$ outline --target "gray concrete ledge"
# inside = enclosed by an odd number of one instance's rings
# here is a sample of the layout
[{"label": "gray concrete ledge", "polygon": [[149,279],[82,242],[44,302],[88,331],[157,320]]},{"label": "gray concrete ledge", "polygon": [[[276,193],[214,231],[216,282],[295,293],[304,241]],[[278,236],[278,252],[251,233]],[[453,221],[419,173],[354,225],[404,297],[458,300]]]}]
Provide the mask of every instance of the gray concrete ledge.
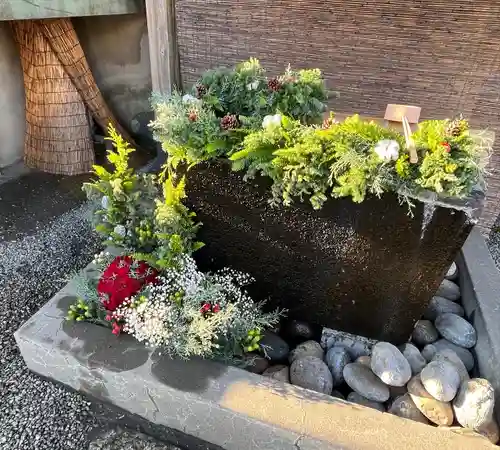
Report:
[{"label": "gray concrete ledge", "polygon": [[467,317],[476,329],[478,338],[477,343],[473,350],[476,361],[476,369],[479,375],[489,380],[495,389],[496,397],[496,418],[500,423],[500,274],[487,247],[485,240],[478,229],[473,229],[462,249],[457,261],[459,269],[459,283],[461,288],[462,302]]},{"label": "gray concrete ledge", "polygon": [[148,349],[128,336],[114,337],[108,329],[86,323],[70,323],[64,320],[69,304],[74,301],[74,290],[71,282],[15,333],[16,340],[26,364],[34,372],[142,417],[152,423],[177,430],[229,450],[325,449],[400,450],[462,450],[495,448],[488,442],[464,436],[404,419],[263,377],[236,368],[198,359],[187,361],[173,360],[152,349]]}]

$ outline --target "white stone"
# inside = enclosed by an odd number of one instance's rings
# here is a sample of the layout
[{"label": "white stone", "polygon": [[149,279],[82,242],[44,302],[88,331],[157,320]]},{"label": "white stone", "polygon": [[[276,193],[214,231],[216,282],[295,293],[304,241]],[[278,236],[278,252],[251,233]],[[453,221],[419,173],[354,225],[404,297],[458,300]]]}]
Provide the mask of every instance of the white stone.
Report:
[{"label": "white stone", "polygon": [[446,275],[445,278],[449,280],[455,280],[458,276],[458,268],[456,263],[454,262],[453,262],[448,270]]},{"label": "white stone", "polygon": [[400,351],[392,344],[385,342],[378,342],[373,348],[371,358],[371,370],[386,384],[392,386],[403,386],[411,379],[411,368],[409,363]]},{"label": "white stone", "polygon": [[464,427],[474,429],[479,429],[487,425],[493,419],[494,401],[494,389],[488,381],[480,378],[476,378],[467,381],[462,384],[453,402],[453,408],[457,421]]},{"label": "white stone", "polygon": [[427,392],[439,401],[446,402],[450,402],[455,396],[460,385],[460,376],[455,366],[451,363],[445,360],[437,360],[435,361],[431,361],[422,371],[420,375],[421,380]]}]

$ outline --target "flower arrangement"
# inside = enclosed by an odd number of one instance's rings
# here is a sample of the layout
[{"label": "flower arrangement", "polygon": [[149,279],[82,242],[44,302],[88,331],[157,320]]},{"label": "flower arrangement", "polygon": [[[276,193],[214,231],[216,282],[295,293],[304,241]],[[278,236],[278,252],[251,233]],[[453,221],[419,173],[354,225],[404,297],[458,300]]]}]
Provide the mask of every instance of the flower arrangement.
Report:
[{"label": "flower arrangement", "polygon": [[179,356],[186,359],[195,356],[232,361],[241,360],[246,352],[258,350],[262,330],[277,323],[280,313],[262,313],[260,304],[256,304],[242,288],[253,280],[248,276],[233,270],[226,270],[213,274],[204,274],[197,269],[196,264],[191,257],[186,256],[179,267],[163,271],[154,283],[149,283],[136,295],[129,298],[111,314],[110,318],[116,327],[151,346],[159,347],[171,356]]},{"label": "flower arrangement", "polygon": [[246,170],[246,178],[252,178],[258,173],[272,178],[273,202],[289,205],[296,199],[303,201],[306,196],[315,209],[319,209],[329,196],[336,197],[350,196],[355,202],[362,202],[368,194],[380,195],[388,191],[398,192],[404,188],[405,192],[417,193],[426,189],[444,196],[463,198],[468,195],[480,178],[481,170],[479,160],[484,148],[471,138],[467,121],[463,119],[421,122],[412,137],[415,143],[419,159],[418,164],[412,164],[403,134],[370,121],[364,121],[356,114],[339,123],[329,118],[322,127],[306,126],[285,116],[264,119],[262,129],[246,136],[239,151],[230,156],[234,170]]},{"label": "flower arrangement", "polygon": [[431,191],[443,197],[467,197],[481,177],[480,155],[488,148],[489,142],[481,143],[471,137],[468,122],[461,117],[454,120],[434,120],[422,122],[412,137],[418,154],[418,163],[412,163],[403,133],[353,115],[341,122],[335,120],[334,114],[322,121],[327,93],[319,69],[294,71],[289,67],[282,76],[268,78],[257,60],[251,59],[231,69],[219,69],[206,72],[194,86],[191,92],[183,97],[178,93],[166,100],[157,101],[154,107],[158,118],[150,125],[168,155],[168,164],[175,169],[180,162],[187,162],[189,167],[206,160],[217,158],[230,158],[234,170],[244,170],[247,179],[259,174],[272,178],[272,203],[289,205],[295,200],[303,201],[307,198],[315,209],[320,209],[328,197],[351,197],[354,202],[361,202],[370,194],[379,196],[388,191],[396,192],[412,207],[410,196],[417,196],[424,191]]},{"label": "flower arrangement", "polygon": [[251,59],[232,68],[222,68],[206,72],[187,95],[176,92],[166,99],[154,98],[152,103],[157,117],[151,124],[151,128],[169,156],[169,165],[175,168],[181,162],[191,165],[203,160],[224,156],[232,151],[235,146],[239,145],[245,136],[253,130],[258,129],[264,117],[279,111],[304,123],[320,123],[326,107],[325,102],[328,95],[319,69],[294,71],[289,67],[284,74],[274,78],[268,78],[258,60]]},{"label": "flower arrangement", "polygon": [[171,355],[186,358],[196,356],[221,359],[227,362],[242,364],[247,360],[244,354],[260,350],[261,332],[278,322],[283,311],[263,312],[261,303],[255,303],[243,288],[252,281],[248,275],[227,269],[215,274],[206,274],[199,271],[194,260],[190,255],[203,245],[194,240],[199,224],[194,222],[195,215],[182,203],[184,196],[184,178],[174,182],[175,177],[168,169],[159,177],[149,174],[136,174],[129,166],[128,156],[133,151],[111,127],[110,137],[116,149],[108,152],[108,160],[115,170],[109,171],[98,165],[93,169],[98,179],[83,186],[89,198],[99,204],[94,213],[96,230],[103,235],[105,244],[114,246],[113,256],[109,251],[95,255],[93,263],[100,276],[94,279],[79,275],[73,278],[79,299],[68,309],[68,320],[87,321],[110,327],[113,334],[128,333],[140,341],[159,348]]}]

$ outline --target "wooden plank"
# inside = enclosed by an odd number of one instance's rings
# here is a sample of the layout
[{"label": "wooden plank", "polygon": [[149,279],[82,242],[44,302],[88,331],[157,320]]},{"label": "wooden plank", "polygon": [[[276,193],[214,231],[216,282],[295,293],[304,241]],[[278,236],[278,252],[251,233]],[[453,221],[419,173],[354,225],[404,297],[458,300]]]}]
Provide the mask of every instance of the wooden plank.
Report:
[{"label": "wooden plank", "polygon": [[104,15],[128,14],[137,13],[143,11],[143,4],[142,0],[0,0],[0,21],[13,20],[37,19]]},{"label": "wooden plank", "polygon": [[174,87],[180,88],[180,69],[176,38],[175,11],[175,0],[146,0],[146,10],[150,51],[151,71],[153,92],[167,95],[171,93]]}]

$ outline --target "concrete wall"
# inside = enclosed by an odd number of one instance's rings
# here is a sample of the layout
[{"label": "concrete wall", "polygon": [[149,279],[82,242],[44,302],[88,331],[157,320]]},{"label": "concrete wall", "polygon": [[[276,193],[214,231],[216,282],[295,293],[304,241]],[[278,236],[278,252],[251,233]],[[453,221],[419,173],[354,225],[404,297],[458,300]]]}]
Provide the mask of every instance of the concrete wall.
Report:
[{"label": "concrete wall", "polygon": [[0,140],[0,168],[8,166],[22,158],[24,146],[25,120],[24,107],[25,107],[23,82],[22,73],[18,51],[13,39],[8,22],[0,22]]},{"label": "concrete wall", "polygon": [[97,83],[108,104],[119,120],[126,128],[130,128],[130,123],[133,117],[142,112],[150,110],[149,99],[151,92],[151,76],[146,18],[144,14],[90,17],[73,19],[74,25]]}]

